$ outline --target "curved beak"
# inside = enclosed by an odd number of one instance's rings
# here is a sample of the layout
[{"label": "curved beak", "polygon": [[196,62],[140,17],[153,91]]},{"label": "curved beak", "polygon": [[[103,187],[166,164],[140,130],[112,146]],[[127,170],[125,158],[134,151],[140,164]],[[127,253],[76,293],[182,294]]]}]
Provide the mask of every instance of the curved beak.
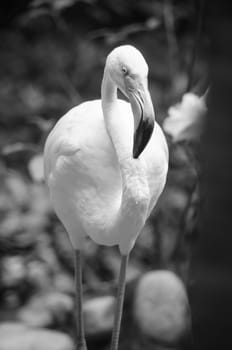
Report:
[{"label": "curved beak", "polygon": [[137,83],[136,80],[129,79],[126,83],[126,92],[131,104],[132,112],[133,112],[135,125],[134,130],[133,158],[138,158],[145,148],[149,141],[151,137],[154,128],[155,118],[153,106],[150,94],[147,87],[147,81],[144,81],[144,83]]}]

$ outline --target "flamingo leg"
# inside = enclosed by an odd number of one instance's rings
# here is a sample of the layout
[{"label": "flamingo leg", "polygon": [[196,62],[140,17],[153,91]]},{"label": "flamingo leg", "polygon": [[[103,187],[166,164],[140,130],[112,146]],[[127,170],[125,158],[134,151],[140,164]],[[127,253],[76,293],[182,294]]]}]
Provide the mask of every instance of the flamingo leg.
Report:
[{"label": "flamingo leg", "polygon": [[128,263],[129,255],[122,255],[121,259],[120,274],[119,273],[118,289],[116,305],[115,316],[113,329],[111,343],[111,350],[118,350],[119,339],[121,323],[123,307],[124,298],[125,294],[126,278],[126,271]]},{"label": "flamingo leg", "polygon": [[80,250],[75,250],[75,303],[76,315],[77,337],[77,350],[87,350],[87,349],[84,330],[83,315],[82,304],[82,296],[83,292],[82,291],[82,259]]}]

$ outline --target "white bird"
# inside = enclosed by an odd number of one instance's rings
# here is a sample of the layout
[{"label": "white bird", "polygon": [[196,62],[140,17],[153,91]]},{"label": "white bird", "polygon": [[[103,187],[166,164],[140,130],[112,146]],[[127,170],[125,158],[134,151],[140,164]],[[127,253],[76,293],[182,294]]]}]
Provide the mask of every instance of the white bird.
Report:
[{"label": "white bird", "polygon": [[[156,203],[165,185],[168,166],[168,150],[164,134],[155,120],[153,107],[148,87],[148,66],[142,54],[134,46],[125,45],[116,48],[108,55],[105,66],[101,90],[101,100],[87,101],[72,109],[59,120],[49,135],[45,144],[44,157],[45,179],[48,185],[52,204],[57,215],[68,232],[75,254],[76,297],[77,317],[78,350],[86,350],[82,312],[82,286],[81,253],[84,248],[85,237],[89,237],[98,244],[108,246],[118,245],[122,257],[119,278],[119,282],[111,349],[116,350],[118,345],[123,303],[124,298],[126,269],[130,252],[149,215]],[[129,103],[117,98],[118,89],[129,99]]]}]

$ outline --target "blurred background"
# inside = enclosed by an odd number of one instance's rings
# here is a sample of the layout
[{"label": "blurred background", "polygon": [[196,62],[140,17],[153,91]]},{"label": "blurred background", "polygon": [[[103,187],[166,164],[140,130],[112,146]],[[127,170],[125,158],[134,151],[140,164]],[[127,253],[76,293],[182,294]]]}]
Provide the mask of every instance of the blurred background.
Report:
[{"label": "blurred background", "polygon": [[[141,1],[121,0],[24,0],[22,1],[6,1],[0,15],[0,173],[1,183],[0,216],[0,335],[8,345],[7,349],[32,349],[22,336],[26,328],[30,339],[29,327],[33,327],[32,339],[37,339],[35,349],[72,350],[75,331],[73,315],[74,292],[73,287],[73,252],[65,230],[55,215],[49,201],[48,191],[43,180],[43,170],[42,153],[46,137],[55,123],[66,111],[85,100],[100,98],[100,87],[106,55],[115,47],[122,44],[131,44],[140,49],[149,65],[149,85],[158,123],[164,126],[170,150],[170,161],[167,185],[143,232],[139,237],[132,253],[128,271],[128,290],[121,343],[124,349],[139,349],[143,343],[142,332],[135,335],[129,328],[132,304],[128,301],[136,288],[138,277],[149,271],[164,269],[174,272],[188,289],[191,284],[189,269],[192,245],[197,235],[196,227],[199,197],[198,188],[200,171],[198,152],[200,131],[199,125],[191,127],[186,131],[186,119],[182,118],[183,97],[188,92],[185,111],[193,110],[208,88],[208,38],[204,31],[204,2],[195,0],[147,0]],[[95,323],[87,319],[105,308],[113,306],[111,296],[115,294],[120,258],[117,248],[101,248],[90,242],[85,254],[84,271],[84,291],[86,306],[86,317],[87,337],[90,349],[107,348],[110,337],[110,321],[100,314]],[[146,347],[154,349],[165,349],[166,341],[162,337],[162,341],[153,339]],[[172,116],[178,114],[178,123],[173,126],[163,124],[167,117],[172,121]],[[180,347],[188,348],[187,342]],[[179,348],[176,342],[172,348]],[[186,133],[181,134],[183,127]]]}]

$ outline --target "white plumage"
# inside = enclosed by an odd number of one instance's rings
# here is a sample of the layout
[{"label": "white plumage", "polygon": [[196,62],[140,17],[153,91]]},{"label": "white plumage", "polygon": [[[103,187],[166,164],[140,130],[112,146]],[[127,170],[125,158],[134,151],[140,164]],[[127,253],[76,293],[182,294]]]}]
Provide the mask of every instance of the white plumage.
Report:
[{"label": "white plumage", "polygon": [[[45,172],[45,178],[48,185],[53,206],[59,218],[65,226],[75,250],[82,250],[86,235],[97,243],[108,246],[118,245],[122,255],[128,255],[134,244],[136,239],[152,209],[155,205],[165,185],[168,166],[168,150],[165,138],[161,129],[156,122],[153,132],[154,120],[154,113],[147,85],[147,65],[141,53],[132,46],[121,46],[112,51],[108,57],[106,63],[102,85],[102,100],[96,100],[85,102],[72,109],[57,122],[47,139],[44,152]],[[117,99],[117,91],[118,87],[129,99],[130,103]]]},{"label": "white plumage", "polygon": [[[121,203],[122,193],[122,181],[119,164],[114,148],[105,128],[100,99],[94,101],[86,102],[68,112],[57,124],[49,136],[45,149],[45,177],[49,186],[53,205],[58,216],[64,225],[75,248],[82,248],[82,237],[89,235],[97,244],[114,245],[124,241],[123,237],[131,234],[120,230],[120,226],[117,226]],[[167,170],[167,161],[168,153],[166,143],[162,132],[158,124],[156,123],[151,139],[139,159],[133,164],[131,160],[130,168],[125,168],[126,175],[130,178],[132,190],[142,192],[147,183],[141,184],[142,180],[137,177],[141,174],[145,175],[149,189],[148,196],[149,208],[147,216],[156,203],[165,183]],[[132,149],[133,117],[129,103],[119,100],[121,111],[119,119],[123,119],[122,124],[118,121],[117,126],[122,133],[126,130],[131,141],[131,151]],[[133,213],[133,207],[125,208],[131,211],[130,215],[136,219],[137,211]],[[141,192],[141,196],[146,194]]]}]

